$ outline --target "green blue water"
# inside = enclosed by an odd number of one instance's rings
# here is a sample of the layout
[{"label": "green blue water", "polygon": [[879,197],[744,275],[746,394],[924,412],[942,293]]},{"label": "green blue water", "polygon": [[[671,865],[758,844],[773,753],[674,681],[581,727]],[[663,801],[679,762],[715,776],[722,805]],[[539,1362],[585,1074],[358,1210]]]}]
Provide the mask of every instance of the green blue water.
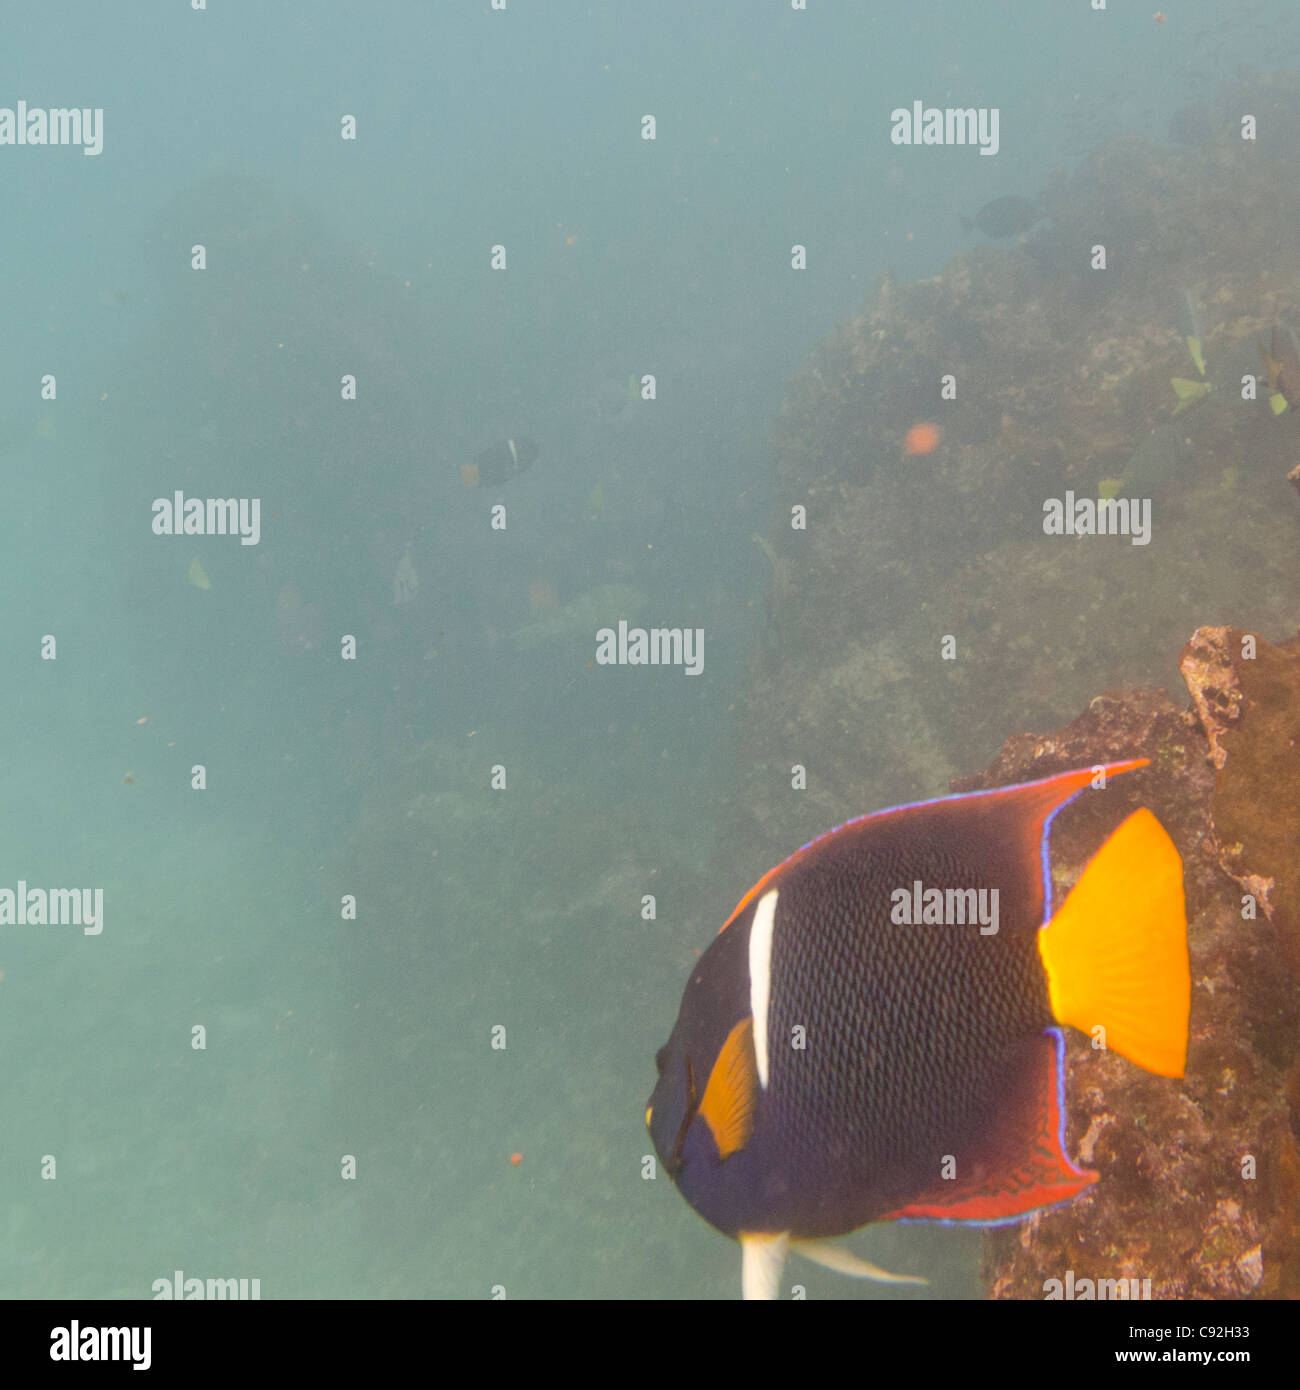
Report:
[{"label": "green blue water", "polygon": [[[885,272],[918,282],[974,243],[959,221],[1000,195],[1031,195],[1126,131],[1174,147],[1169,122],[1240,64],[1295,67],[1296,21],[1285,4],[1181,3],[1158,25],[1148,5],[963,4],[511,3],[437,3],[30,7],[7,20],[0,105],[102,109],[102,149],[0,144],[8,314],[0,343],[0,672],[7,725],[0,888],[102,888],[104,927],[0,924],[0,1297],[150,1297],[159,1278],[258,1278],[262,1297],[734,1297],[739,1254],[646,1169],[645,1100],[691,964],[765,863],[744,814],[755,772],[739,721],[757,669],[797,658],[769,632],[765,535],[774,509],[772,433],[788,379]],[[883,1266],[931,1278],[922,1293],[883,1291],[800,1265],[810,1296],[977,1297],[977,1235],[894,1226],[860,1233],[853,1247]],[[618,618],[704,629],[703,672],[598,665],[593,629]],[[1000,109],[998,154],[892,145],[889,113],[914,102]],[[155,534],[153,503],[175,495],[260,498],[260,537]],[[522,432],[541,444],[536,463],[500,488],[466,488],[460,470],[482,449]],[[1038,694],[1061,723],[1078,711],[1074,688]],[[987,739],[948,773],[977,771],[997,749]],[[932,780],[886,793],[916,799],[946,790]],[[883,676],[872,700],[908,702]]]}]

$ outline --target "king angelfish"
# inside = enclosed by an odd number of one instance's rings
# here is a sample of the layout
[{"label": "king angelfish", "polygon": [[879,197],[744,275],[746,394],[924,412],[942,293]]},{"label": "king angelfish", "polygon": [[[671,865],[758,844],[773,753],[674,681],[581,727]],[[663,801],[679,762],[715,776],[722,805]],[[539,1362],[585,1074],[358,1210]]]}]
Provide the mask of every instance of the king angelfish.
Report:
[{"label": "king angelfish", "polygon": [[1146,763],[1137,759],[1002,788],[889,809],[850,821],[799,849],[747,892],[691,973],[672,1035],[657,1055],[658,1079],[645,1116],[658,1158],[687,1201],[718,1230],[741,1241],[744,1296],[775,1298],[790,1248],[846,1273],[901,1281],[829,1241],[870,1223],[907,1219],[998,1225],[1073,1198],[1099,1176],[1072,1163],[1064,1147],[1064,1024],[1084,1031],[1152,1073],[1178,1078],[1185,1067],[1190,988],[1181,858],[1152,812],[1138,808],[1105,839],[1060,907],[1053,906],[1049,850],[1052,819],[1072,797]]}]

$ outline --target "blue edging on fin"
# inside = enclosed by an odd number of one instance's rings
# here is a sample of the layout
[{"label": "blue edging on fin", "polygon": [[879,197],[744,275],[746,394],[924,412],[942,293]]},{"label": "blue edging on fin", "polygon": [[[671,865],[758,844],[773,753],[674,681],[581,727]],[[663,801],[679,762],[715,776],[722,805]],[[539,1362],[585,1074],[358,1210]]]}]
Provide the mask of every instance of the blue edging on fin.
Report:
[{"label": "blue edging on fin", "polygon": [[[915,1224],[984,1229],[994,1229],[1021,1223],[1036,1213],[1057,1209],[1075,1200],[1076,1195],[1010,1216],[993,1219],[902,1217],[896,1219],[896,1224]],[[1054,1038],[1056,1053],[1056,1075],[1058,1098],[1058,1142],[1059,1150],[1071,1170],[1081,1176],[1087,1171],[1074,1164],[1065,1147],[1065,1043],[1063,1031],[1058,1027],[1052,1026],[1043,1030],[1043,1035],[1050,1035]]]}]

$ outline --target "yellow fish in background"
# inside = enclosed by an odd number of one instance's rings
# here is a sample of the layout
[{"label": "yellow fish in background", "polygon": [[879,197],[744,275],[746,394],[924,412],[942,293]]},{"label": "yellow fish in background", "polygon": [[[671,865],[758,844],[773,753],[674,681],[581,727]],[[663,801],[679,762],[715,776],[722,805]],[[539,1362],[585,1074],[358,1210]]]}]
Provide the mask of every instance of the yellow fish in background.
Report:
[{"label": "yellow fish in background", "polygon": [[208,590],[212,587],[210,581],[199,559],[195,557],[190,564],[187,575],[188,583],[201,590]]},{"label": "yellow fish in background", "polygon": [[1206,371],[1202,345],[1203,336],[1198,311],[1190,293],[1184,292],[1180,300],[1178,313],[1179,331],[1184,340],[1190,356],[1201,377],[1205,377]]},{"label": "yellow fish in background", "polygon": [[1178,403],[1171,414],[1176,415],[1209,393],[1211,389],[1210,383],[1190,380],[1185,378],[1172,377],[1171,384],[1178,398]]}]

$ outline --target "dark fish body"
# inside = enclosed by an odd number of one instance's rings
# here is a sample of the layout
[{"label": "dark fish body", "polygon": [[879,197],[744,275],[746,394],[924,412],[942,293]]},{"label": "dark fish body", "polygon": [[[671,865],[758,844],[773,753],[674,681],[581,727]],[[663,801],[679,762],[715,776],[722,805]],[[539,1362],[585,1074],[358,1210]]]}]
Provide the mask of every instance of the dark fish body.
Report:
[{"label": "dark fish body", "polygon": [[[659,1078],[646,1113],[654,1146],[686,1200],[717,1229],[742,1240],[818,1241],[878,1220],[912,1218],[995,1224],[1074,1196],[1097,1177],[1071,1163],[1063,1148],[1063,1040],[1058,1021],[1085,1027],[1104,1020],[1113,1048],[1164,1074],[1182,1074],[1189,989],[1180,858],[1155,817],[1139,809],[1106,841],[1053,922],[1047,845],[1052,817],[1095,777],[1090,768],[1016,787],[953,797],[863,816],[815,840],[770,872],[746,895],[692,972],[672,1035],[658,1056]],[[1132,962],[1144,1003],[1136,1018],[1127,993],[1107,1001],[1128,938],[1149,928],[1157,960]],[[1080,962],[1091,949],[1106,958],[1100,984]],[[922,920],[937,903],[957,908],[958,921]],[[1119,947],[1106,938],[1108,915],[1118,918]],[[1111,776],[1141,765],[1141,760],[1105,769]]]},{"label": "dark fish body", "polygon": [[964,230],[968,233],[976,228],[989,237],[997,239],[1007,238],[1027,231],[1044,218],[1044,213],[1034,202],[1017,196],[1009,195],[994,200],[984,205],[969,219],[963,217],[961,221]]},{"label": "dark fish body", "polygon": [[496,486],[508,481],[525,471],[538,456],[539,447],[532,438],[520,435],[512,437],[492,445],[476,454],[474,464],[462,468],[463,478],[467,486],[489,485]]},{"label": "dark fish body", "polygon": [[[935,952],[935,930],[890,923],[890,886],[949,885],[1010,890],[1018,874],[1001,837],[1014,841],[1006,807],[990,803],[978,840],[953,846],[951,812],[963,804],[948,802],[848,827],[821,843],[819,853],[795,859],[781,876],[778,912],[792,930],[773,933],[768,1037],[785,1040],[801,1025],[809,1032],[806,1051],[774,1047],[768,1092],[748,1146],[730,1158],[734,1181],[720,1186],[690,1160],[708,1144],[688,1145],[678,1184],[703,1217],[730,1235],[744,1229],[787,1229],[804,1236],[838,1234],[884,1217],[934,1182],[945,1152],[967,1153],[998,1115],[997,1101],[1021,1056],[1053,1021],[1033,933],[1041,923],[1041,880],[1036,863],[1014,912],[1003,911],[996,936],[981,937],[977,929],[945,933],[945,951]],[[724,997],[728,978],[748,979],[732,958],[748,944],[756,898],[729,925],[701,960],[689,990],[702,990],[701,977],[715,979],[710,992]],[[749,1004],[747,986],[722,1021]],[[699,1043],[722,1042],[714,1022]]]}]

